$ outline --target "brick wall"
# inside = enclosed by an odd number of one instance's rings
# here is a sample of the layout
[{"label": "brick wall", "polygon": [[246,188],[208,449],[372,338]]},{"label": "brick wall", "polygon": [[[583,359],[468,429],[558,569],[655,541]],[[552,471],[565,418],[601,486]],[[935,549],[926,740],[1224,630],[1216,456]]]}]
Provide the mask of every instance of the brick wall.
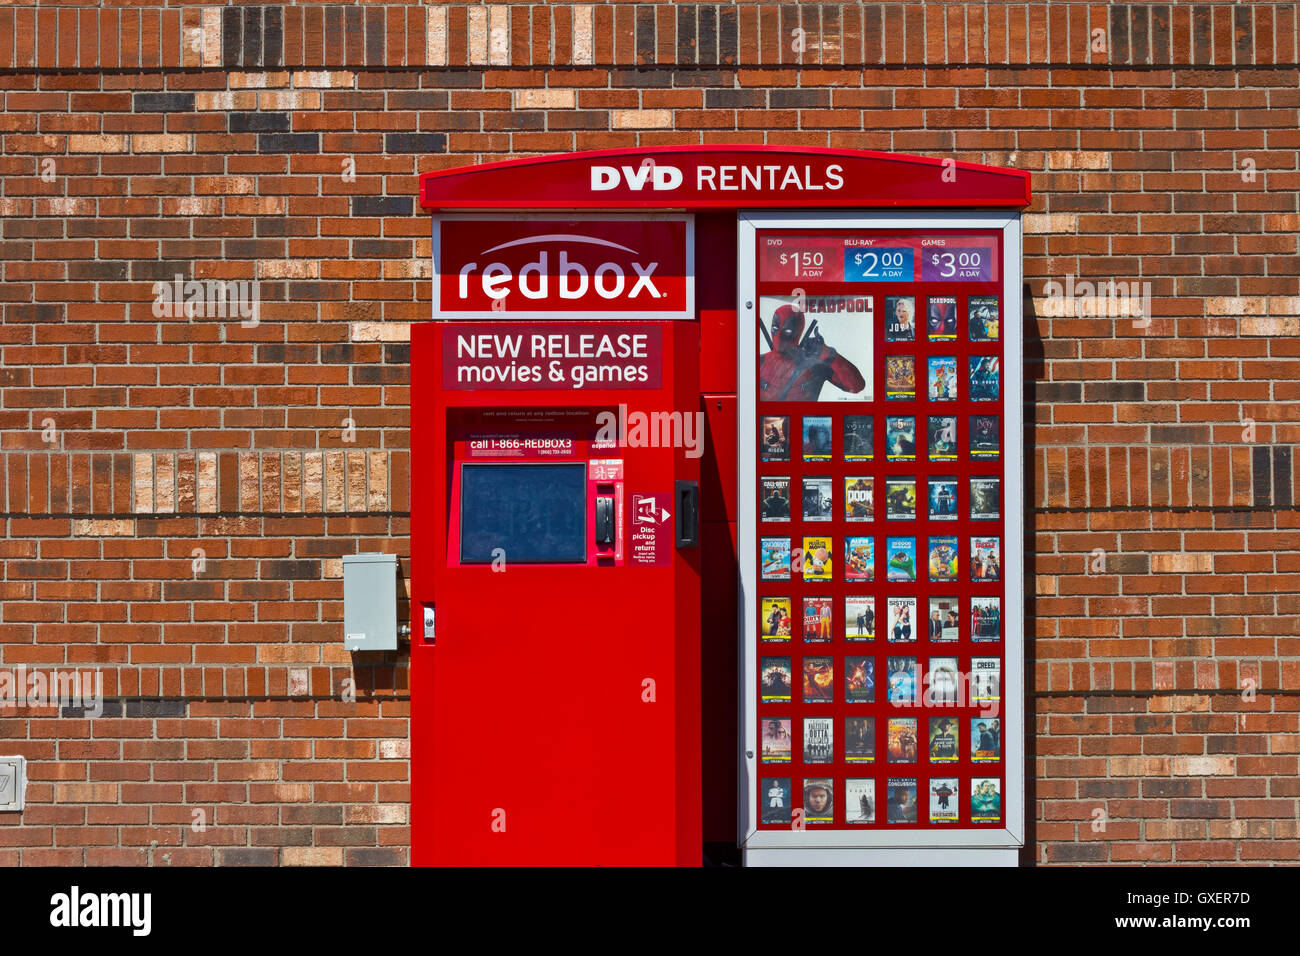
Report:
[{"label": "brick wall", "polygon": [[[533,152],[665,143],[766,142],[898,150],[1031,169],[1037,198],[1026,220],[1030,579],[1030,861],[1092,863],[1300,860],[1300,546],[1292,456],[1300,391],[1297,4],[621,4],[106,6],[0,2],[0,261],[0,670],[98,668],[109,702],[96,720],[74,709],[0,709],[0,751],[29,757],[28,810],[0,816],[0,864],[404,863],[408,855],[407,685],[403,657],[354,658],[341,650],[341,555],[371,549],[409,554],[408,325],[428,314],[429,226],[413,200],[418,172]],[[175,279],[254,281],[261,297],[257,322],[154,313],[154,284]],[[1081,315],[1047,285],[1067,279],[1150,282],[1151,321]]]}]

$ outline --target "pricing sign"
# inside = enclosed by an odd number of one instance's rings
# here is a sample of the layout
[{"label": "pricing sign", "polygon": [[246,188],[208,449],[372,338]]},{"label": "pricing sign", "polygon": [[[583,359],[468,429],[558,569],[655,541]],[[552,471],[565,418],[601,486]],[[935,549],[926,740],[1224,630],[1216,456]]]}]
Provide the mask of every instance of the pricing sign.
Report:
[{"label": "pricing sign", "polygon": [[914,250],[909,247],[878,247],[869,249],[844,249],[844,280],[854,282],[912,282],[914,275]]},{"label": "pricing sign", "polygon": [[988,282],[993,280],[992,265],[995,258],[995,250],[991,247],[926,250],[922,256],[922,281],[963,281]]},{"label": "pricing sign", "polygon": [[841,282],[864,283],[879,282],[902,283],[925,282],[992,282],[998,275],[997,246],[995,237],[971,235],[895,235],[865,232],[849,235],[805,234],[765,235],[760,239],[759,282]]}]

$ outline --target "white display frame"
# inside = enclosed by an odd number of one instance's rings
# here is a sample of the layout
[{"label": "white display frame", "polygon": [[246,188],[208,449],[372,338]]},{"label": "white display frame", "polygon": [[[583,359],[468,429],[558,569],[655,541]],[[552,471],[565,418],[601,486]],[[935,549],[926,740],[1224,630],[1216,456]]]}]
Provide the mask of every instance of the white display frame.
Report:
[{"label": "white display frame", "polygon": [[[1022,229],[1018,210],[772,211],[739,211],[737,222],[738,487],[737,556],[739,564],[738,611],[740,646],[740,743],[738,777],[738,841],[748,865],[1015,865],[1025,832],[1024,573]],[[767,229],[830,230],[1000,229],[1003,239],[1001,263],[1003,406],[1004,595],[1003,674],[1004,766],[1003,825],[984,828],[823,830],[811,825],[800,831],[758,830],[755,818],[762,767],[759,761],[757,672],[757,468],[756,368],[758,307],[756,250],[758,231]]]}]

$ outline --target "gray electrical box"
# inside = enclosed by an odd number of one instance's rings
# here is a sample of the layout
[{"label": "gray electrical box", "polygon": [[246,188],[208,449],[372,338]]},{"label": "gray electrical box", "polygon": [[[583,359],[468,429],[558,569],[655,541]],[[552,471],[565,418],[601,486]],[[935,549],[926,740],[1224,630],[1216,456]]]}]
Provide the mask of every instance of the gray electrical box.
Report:
[{"label": "gray electrical box", "polygon": [[391,651],[397,648],[398,627],[397,622],[397,581],[398,577],[397,556],[388,554],[368,553],[343,556],[345,649],[349,651]]},{"label": "gray electrical box", "polygon": [[0,812],[11,812],[22,811],[24,806],[26,779],[25,757],[19,756],[0,757]]}]

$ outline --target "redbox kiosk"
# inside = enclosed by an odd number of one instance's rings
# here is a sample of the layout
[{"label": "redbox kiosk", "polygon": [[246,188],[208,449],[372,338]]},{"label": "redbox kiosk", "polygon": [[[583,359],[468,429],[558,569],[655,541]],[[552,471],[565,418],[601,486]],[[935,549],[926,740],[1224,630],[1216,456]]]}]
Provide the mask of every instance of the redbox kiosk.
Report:
[{"label": "redbox kiosk", "polygon": [[1028,174],[952,161],[857,151],[786,147],[715,146],[612,150],[508,161],[422,175],[421,204],[433,213],[433,319],[412,331],[412,844],[417,864],[699,864],[702,845],[735,842],[747,864],[1014,863],[1023,838],[1023,566],[1019,213],[1029,200]]}]

